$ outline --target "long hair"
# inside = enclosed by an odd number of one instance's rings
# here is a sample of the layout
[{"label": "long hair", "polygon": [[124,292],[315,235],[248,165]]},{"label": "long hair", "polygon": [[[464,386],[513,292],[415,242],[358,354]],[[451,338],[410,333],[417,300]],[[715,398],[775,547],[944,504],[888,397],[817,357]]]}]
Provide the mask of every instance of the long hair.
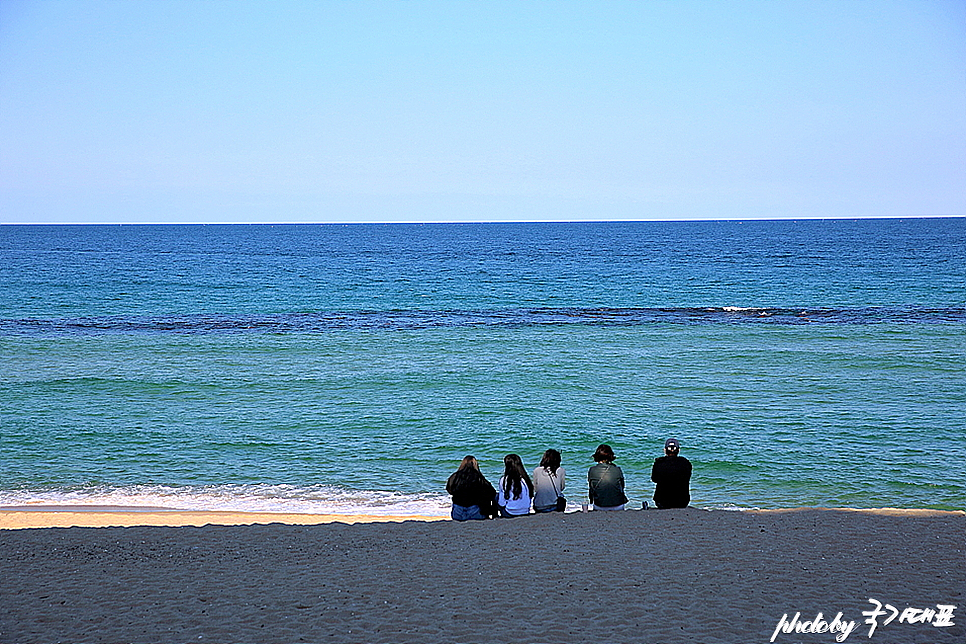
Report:
[{"label": "long hair", "polygon": [[555,475],[557,470],[561,464],[561,456],[558,450],[552,449],[547,449],[543,455],[539,466],[546,468],[551,474]]},{"label": "long hair", "polygon": [[526,471],[521,458],[515,454],[509,454],[504,458],[505,470],[502,483],[505,496],[514,499],[519,499],[522,495],[522,482],[526,482],[529,495],[532,499],[533,493],[533,484],[529,476]]},{"label": "long hair", "polygon": [[485,480],[479,468],[477,461],[473,455],[468,455],[463,458],[459,467],[449,478],[447,482],[447,491],[451,492],[466,483],[473,483],[480,480]]}]

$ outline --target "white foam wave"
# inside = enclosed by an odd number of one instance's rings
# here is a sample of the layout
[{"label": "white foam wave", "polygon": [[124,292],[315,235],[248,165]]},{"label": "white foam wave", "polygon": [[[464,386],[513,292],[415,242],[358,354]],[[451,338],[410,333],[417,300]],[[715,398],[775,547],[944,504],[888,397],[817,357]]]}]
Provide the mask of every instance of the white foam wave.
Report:
[{"label": "white foam wave", "polygon": [[223,485],[197,487],[139,486],[120,488],[87,488],[72,490],[31,491],[27,490],[0,491],[0,506],[115,506],[129,508],[161,508],[165,509],[292,513],[299,514],[333,514],[395,516],[404,515],[447,516],[450,508],[450,498],[444,495],[412,494],[391,491],[351,490],[329,486],[253,485]]},{"label": "white foam wave", "polygon": [[747,511],[754,511],[762,509],[756,506],[741,506],[731,503],[713,503],[711,504],[698,505],[694,507],[697,507],[708,510],[727,511],[734,511],[738,512]]}]

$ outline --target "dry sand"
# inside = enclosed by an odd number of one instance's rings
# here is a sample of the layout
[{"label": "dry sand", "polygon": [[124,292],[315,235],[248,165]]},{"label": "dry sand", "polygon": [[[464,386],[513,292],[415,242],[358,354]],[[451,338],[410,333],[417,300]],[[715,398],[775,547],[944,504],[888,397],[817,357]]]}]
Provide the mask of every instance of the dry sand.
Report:
[{"label": "dry sand", "polygon": [[[183,520],[250,524],[195,527],[40,528],[0,530],[0,642],[743,642],[769,642],[783,614],[813,621],[819,611],[829,623],[839,611],[856,626],[846,641],[897,643],[966,642],[966,517],[963,513],[808,510],[773,512],[717,512],[686,510],[576,513],[468,523],[418,521],[363,523],[322,523],[332,517],[314,517],[307,526],[263,522],[280,516],[226,516],[222,513],[127,513],[131,524]],[[862,612],[873,608],[869,597],[901,609],[955,605],[952,627],[880,621],[872,639]],[[44,519],[83,523],[88,513],[0,512],[0,526]],[[778,633],[774,642],[835,642],[834,633]]]}]

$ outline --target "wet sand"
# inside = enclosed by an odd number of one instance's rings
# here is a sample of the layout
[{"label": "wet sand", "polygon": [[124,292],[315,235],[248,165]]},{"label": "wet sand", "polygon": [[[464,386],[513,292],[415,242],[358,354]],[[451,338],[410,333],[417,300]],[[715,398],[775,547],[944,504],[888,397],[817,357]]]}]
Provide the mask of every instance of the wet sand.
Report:
[{"label": "wet sand", "polygon": [[60,527],[110,527],[161,526],[174,527],[216,525],[246,525],[280,523],[292,525],[313,525],[336,522],[345,523],[398,522],[410,520],[429,521],[445,521],[446,517],[321,514],[181,510],[177,509],[110,506],[27,506],[19,508],[0,507],[0,529],[14,529]]}]

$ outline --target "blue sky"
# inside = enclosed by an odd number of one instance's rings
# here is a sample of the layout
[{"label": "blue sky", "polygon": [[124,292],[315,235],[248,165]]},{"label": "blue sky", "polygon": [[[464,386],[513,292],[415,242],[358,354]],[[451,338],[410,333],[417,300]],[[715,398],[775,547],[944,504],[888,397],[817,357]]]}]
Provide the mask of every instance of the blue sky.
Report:
[{"label": "blue sky", "polygon": [[289,222],[720,219],[966,215],[966,1],[785,2],[293,2],[1,0],[0,5],[0,223]]}]

